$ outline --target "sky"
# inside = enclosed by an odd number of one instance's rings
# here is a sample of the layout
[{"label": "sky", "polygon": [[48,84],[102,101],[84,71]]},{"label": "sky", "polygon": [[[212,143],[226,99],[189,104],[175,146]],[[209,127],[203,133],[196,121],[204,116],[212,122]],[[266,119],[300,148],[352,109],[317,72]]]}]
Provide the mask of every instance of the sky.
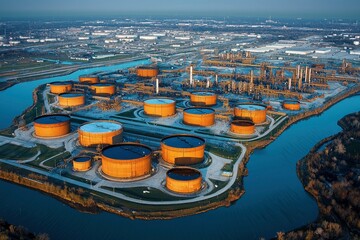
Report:
[{"label": "sky", "polygon": [[156,13],[163,14],[186,14],[219,15],[224,14],[252,16],[268,16],[272,15],[302,17],[312,16],[329,17],[341,17],[360,18],[360,0],[300,0],[296,1],[292,0],[55,0],[0,0],[0,16],[29,16],[38,14],[43,15],[63,15],[80,14],[84,15],[89,14],[97,14],[95,15],[108,14],[152,14]]}]

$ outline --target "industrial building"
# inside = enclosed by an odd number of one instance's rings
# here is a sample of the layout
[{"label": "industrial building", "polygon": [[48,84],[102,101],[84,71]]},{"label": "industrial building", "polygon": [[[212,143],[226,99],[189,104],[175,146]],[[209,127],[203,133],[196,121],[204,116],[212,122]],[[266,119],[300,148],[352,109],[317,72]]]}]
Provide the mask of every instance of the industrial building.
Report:
[{"label": "industrial building", "polygon": [[183,194],[190,194],[198,192],[201,189],[202,185],[202,177],[201,173],[197,170],[193,168],[185,167],[179,167],[168,170],[166,174],[166,188],[173,192]]},{"label": "industrial building", "polygon": [[108,146],[102,149],[101,154],[102,161],[102,165],[101,169],[103,173],[110,177],[115,178],[129,179],[142,177],[151,173],[151,156],[152,150],[148,146],[136,143],[120,143],[122,144],[112,145]]},{"label": "industrial building", "polygon": [[255,133],[255,125],[252,121],[248,120],[233,120],[231,123],[230,127],[230,131],[237,134],[250,135]]},{"label": "industrial building", "polygon": [[79,82],[85,83],[96,84],[94,83],[99,83],[99,81],[100,81],[98,76],[94,75],[82,75],[80,76],[79,77]]},{"label": "industrial building", "polygon": [[190,103],[195,106],[211,106],[216,105],[217,97],[218,96],[214,93],[210,92],[192,92],[190,96]]},{"label": "industrial building", "polygon": [[79,93],[73,92],[75,93],[63,93],[58,96],[58,104],[63,107],[72,107],[81,106],[85,104],[85,96],[83,93]]},{"label": "industrial building", "polygon": [[171,116],[175,114],[176,112],[176,104],[175,100],[167,98],[156,98],[152,99],[149,99],[145,101],[144,102],[144,112],[145,114],[150,116],[165,117]]},{"label": "industrial building", "polygon": [[45,138],[50,138],[61,137],[68,134],[71,130],[70,123],[70,118],[68,115],[60,114],[52,114],[48,115],[43,115],[36,118],[35,117],[34,124],[34,133],[36,137]]},{"label": "industrial building", "polygon": [[189,108],[184,109],[183,114],[183,122],[188,125],[201,126],[205,127],[210,126],[212,126],[215,122],[215,110],[211,108],[193,107]]},{"label": "industrial building", "polygon": [[252,121],[253,123],[258,124],[264,123],[266,120],[266,106],[258,104],[240,104],[234,108],[234,115],[236,118],[243,119],[247,119]]},{"label": "industrial building", "polygon": [[53,82],[49,84],[50,86],[50,92],[54,94],[60,94],[70,92],[72,89],[73,83],[70,81],[65,81],[63,82]]},{"label": "industrial building", "polygon": [[82,157],[77,157],[72,160],[73,168],[74,171],[88,171],[91,167],[91,157],[87,156],[80,156]]},{"label": "industrial building", "polygon": [[95,121],[88,123],[83,124],[78,130],[79,136],[79,144],[85,147],[90,147],[100,145],[110,145],[120,143],[122,142],[122,138],[123,128],[119,122],[106,120],[98,120],[100,121]]},{"label": "industrial building", "polygon": [[108,83],[96,83],[92,85],[91,86],[91,90],[95,93],[93,94],[100,95],[114,95],[116,91],[116,89],[115,85]]},{"label": "industrial building", "polygon": [[200,163],[204,161],[205,140],[202,138],[194,135],[181,134],[177,135],[171,135],[166,137],[161,140],[161,147],[162,159],[166,162],[175,165],[191,165]]}]

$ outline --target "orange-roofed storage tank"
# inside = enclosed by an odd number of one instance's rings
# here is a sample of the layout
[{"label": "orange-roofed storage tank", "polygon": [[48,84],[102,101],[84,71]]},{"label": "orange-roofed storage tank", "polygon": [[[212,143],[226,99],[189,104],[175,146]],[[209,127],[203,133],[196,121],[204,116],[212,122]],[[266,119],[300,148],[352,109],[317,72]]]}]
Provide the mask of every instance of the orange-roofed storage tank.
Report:
[{"label": "orange-roofed storage tank", "polygon": [[61,137],[71,132],[70,123],[70,118],[68,115],[60,114],[51,114],[49,115],[45,115],[35,118],[34,123],[35,136],[43,138],[48,138]]},{"label": "orange-roofed storage tank", "polygon": [[173,135],[165,137],[161,141],[161,148],[162,156],[163,160],[170,164],[179,165],[189,165],[201,163],[204,159],[205,144],[205,140],[203,138],[192,135],[181,134],[177,135]]},{"label": "orange-roofed storage tank", "polygon": [[58,98],[58,104],[63,107],[72,107],[81,106],[85,104],[85,95],[82,93],[77,93],[73,92],[75,93],[64,93],[59,95]]},{"label": "orange-roofed storage tank", "polygon": [[211,106],[216,105],[217,97],[218,96],[214,93],[210,92],[192,92],[190,96],[190,102],[192,105],[199,106]]},{"label": "orange-roofed storage tank", "polygon": [[98,95],[103,95],[101,94],[108,95],[114,95],[116,91],[116,89],[115,85],[108,83],[97,83],[92,85],[91,84],[91,88],[94,93]]},{"label": "orange-roofed storage tank", "polygon": [[266,120],[266,106],[258,104],[241,104],[234,108],[234,116],[241,119],[245,119],[250,120],[256,124],[260,124],[265,122]]},{"label": "orange-roofed storage tank", "polygon": [[239,134],[250,135],[255,133],[255,125],[252,121],[248,120],[234,120],[231,122],[230,131],[237,134]]},{"label": "orange-roofed storage tank", "polygon": [[165,98],[155,98],[153,99],[149,99],[145,101],[144,102],[144,112],[146,115],[162,117],[166,117],[174,115],[176,112],[176,103],[173,99]]},{"label": "orange-roofed storage tank", "polygon": [[110,145],[120,143],[122,142],[122,137],[123,127],[119,122],[106,120],[98,120],[100,121],[95,121],[81,125],[78,131],[79,135],[79,142],[81,146],[88,147],[93,147],[99,145]]},{"label": "orange-roofed storage tank", "polygon": [[62,82],[54,82],[50,83],[50,92],[54,94],[60,94],[70,92],[72,89],[73,83],[69,81],[66,81]]},{"label": "orange-roofed storage tank", "polygon": [[102,163],[102,172],[110,177],[117,178],[127,179],[132,178],[138,178],[150,174],[151,170],[151,156],[152,150],[148,146],[136,143],[122,143],[115,145],[111,145],[104,148],[101,153]]},{"label": "orange-roofed storage tank", "polygon": [[79,77],[79,82],[85,83],[89,83],[94,84],[99,82],[99,77],[95,75],[82,75],[80,76]]},{"label": "orange-roofed storage tank", "polygon": [[174,168],[167,171],[166,176],[166,188],[173,192],[183,194],[190,194],[198,192],[201,188],[202,184],[202,177],[201,172],[193,168],[181,167],[177,168]]},{"label": "orange-roofed storage tank", "polygon": [[283,102],[283,108],[288,110],[295,111],[299,111],[300,109],[300,102],[296,100],[286,100],[284,101]]},{"label": "orange-roofed storage tank", "polygon": [[80,156],[82,157],[77,157],[72,160],[73,166],[73,170],[76,171],[88,171],[91,167],[91,157],[85,156]]},{"label": "orange-roofed storage tank", "polygon": [[188,108],[184,109],[183,114],[183,119],[184,123],[188,125],[201,126],[210,126],[214,124],[215,122],[215,112],[216,111],[211,108],[191,107],[193,108]]},{"label": "orange-roofed storage tank", "polygon": [[147,66],[141,66],[136,69],[136,73],[138,77],[146,78],[150,78],[155,77],[158,75],[159,71],[157,67]]}]

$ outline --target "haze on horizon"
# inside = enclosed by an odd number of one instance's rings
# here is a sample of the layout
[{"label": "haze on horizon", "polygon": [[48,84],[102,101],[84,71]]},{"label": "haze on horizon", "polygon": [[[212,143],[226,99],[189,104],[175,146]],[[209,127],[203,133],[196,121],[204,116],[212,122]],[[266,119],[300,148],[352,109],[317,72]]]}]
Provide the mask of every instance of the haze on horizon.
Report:
[{"label": "haze on horizon", "polygon": [[337,0],[304,0],[300,1],[282,0],[181,0],[154,0],[150,1],[146,0],[81,0],[64,0],[60,1],[38,0],[18,0],[14,1],[4,0],[0,0],[0,17],[19,17],[40,15],[50,16],[54,14],[56,16],[76,14],[82,15],[93,14],[98,16],[102,14],[120,14],[124,15],[129,14],[178,14],[185,15],[189,14],[210,15],[219,15],[224,14],[250,16],[267,16],[320,17],[334,17],[357,18],[360,11],[360,0],[347,0],[346,2]]}]

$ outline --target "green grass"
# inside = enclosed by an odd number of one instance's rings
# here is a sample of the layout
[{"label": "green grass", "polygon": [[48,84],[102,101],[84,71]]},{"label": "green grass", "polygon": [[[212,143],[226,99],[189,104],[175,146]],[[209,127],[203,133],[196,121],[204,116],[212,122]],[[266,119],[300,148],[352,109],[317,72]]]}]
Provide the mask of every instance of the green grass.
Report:
[{"label": "green grass", "polygon": [[124,112],[117,114],[116,115],[118,116],[130,118],[135,118],[134,112],[138,109],[136,108],[132,109],[131,109],[125,112]]},{"label": "green grass", "polygon": [[[65,152],[65,148],[63,147],[53,149],[41,144],[38,144],[37,149],[41,151],[39,158],[27,164],[34,166],[39,166],[40,163],[44,160],[52,157],[60,153]],[[59,160],[63,160],[58,158],[59,157],[63,157],[62,155],[58,155],[60,156],[54,158],[54,162],[55,160],[55,159],[59,161]]]},{"label": "green grass", "polygon": [[225,187],[227,185],[228,181],[223,181],[212,179],[208,179],[215,185],[217,185],[216,189],[214,186],[214,189],[210,192],[205,195],[206,196],[214,193]]},{"label": "green grass", "polygon": [[237,146],[233,146],[229,145],[225,147],[222,147],[211,144],[207,144],[206,146],[206,150],[216,155],[227,159],[236,160],[238,159],[241,153],[241,147]]},{"label": "green grass", "polygon": [[[153,201],[173,201],[177,200],[188,199],[185,197],[180,197],[169,195],[155,188],[142,187],[126,188],[114,188],[114,189],[110,187],[102,187],[102,188],[119,193],[126,195],[126,196],[138,199]],[[148,191],[151,193],[143,193],[143,191]]]},{"label": "green grass", "polygon": [[49,104],[54,103],[56,98],[55,95],[51,94],[47,94],[47,96]]},{"label": "green grass", "polygon": [[1,146],[0,147],[0,154],[1,158],[7,159],[18,160],[25,160],[30,158],[36,155],[38,151],[37,147],[30,148],[26,148],[21,146],[19,146],[12,144],[5,144]]},{"label": "green grass", "polygon": [[233,170],[233,164],[231,163],[226,163],[221,170],[223,171],[232,172]]},{"label": "green grass", "polygon": [[45,162],[44,163],[45,166],[52,167],[56,167],[57,164],[64,159],[66,159],[70,157],[72,155],[67,151],[63,153]]}]

